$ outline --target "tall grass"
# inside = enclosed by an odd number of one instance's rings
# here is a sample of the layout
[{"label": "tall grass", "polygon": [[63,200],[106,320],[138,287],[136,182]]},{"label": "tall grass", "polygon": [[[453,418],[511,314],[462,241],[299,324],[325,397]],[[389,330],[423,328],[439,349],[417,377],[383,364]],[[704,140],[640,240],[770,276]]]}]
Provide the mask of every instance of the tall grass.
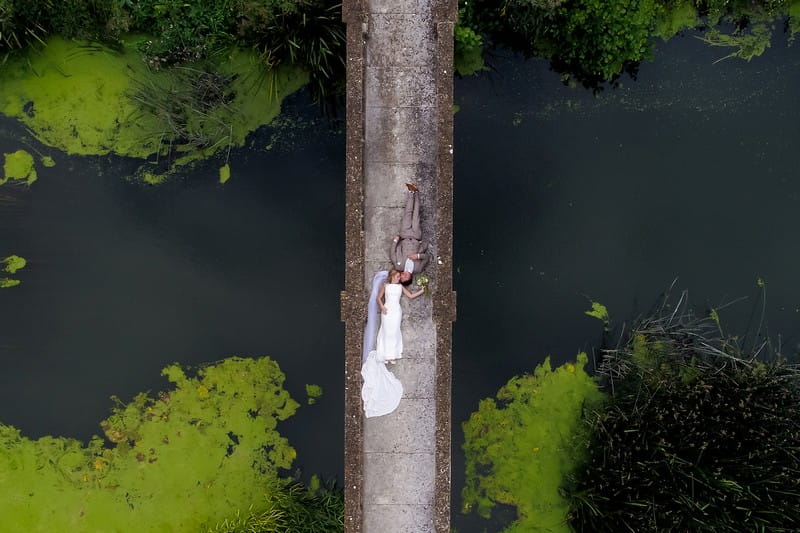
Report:
[{"label": "tall grass", "polygon": [[338,490],[333,482],[322,484],[314,477],[308,487],[296,481],[269,491],[269,496],[261,506],[253,506],[244,513],[239,512],[207,531],[210,533],[335,533],[344,531],[344,504],[342,491]]},{"label": "tall grass", "polygon": [[587,416],[593,437],[588,449],[591,455],[585,467],[576,472],[572,489],[571,522],[576,531],[679,531],[726,532],[757,531],[786,532],[800,530],[800,513],[796,512],[800,494],[800,370],[777,357],[763,357],[771,349],[768,340],[759,334],[746,345],[740,338],[724,335],[717,309],[700,318],[689,309],[685,295],[674,305],[664,304],[655,315],[636,324],[621,347],[606,351],[598,372],[605,376],[611,399],[607,408]]}]

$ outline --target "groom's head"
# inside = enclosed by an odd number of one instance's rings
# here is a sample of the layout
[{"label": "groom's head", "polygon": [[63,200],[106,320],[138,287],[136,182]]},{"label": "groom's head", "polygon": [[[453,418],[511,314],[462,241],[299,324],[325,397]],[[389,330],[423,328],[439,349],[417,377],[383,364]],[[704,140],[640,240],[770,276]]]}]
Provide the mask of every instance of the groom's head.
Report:
[{"label": "groom's head", "polygon": [[412,282],[412,277],[411,273],[406,272],[402,272],[401,274],[400,272],[400,283],[405,286],[409,286]]}]

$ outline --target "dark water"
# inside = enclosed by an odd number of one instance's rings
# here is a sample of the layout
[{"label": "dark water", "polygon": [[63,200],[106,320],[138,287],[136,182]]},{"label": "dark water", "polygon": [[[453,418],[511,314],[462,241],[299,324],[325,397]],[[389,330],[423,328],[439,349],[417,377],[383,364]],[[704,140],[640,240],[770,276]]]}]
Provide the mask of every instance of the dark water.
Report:
[{"label": "dark water", "polygon": [[[461,421],[513,375],[533,369],[548,353],[559,363],[598,343],[601,323],[583,314],[590,298],[606,304],[617,323],[647,309],[676,276],[700,308],[745,296],[752,298],[721,314],[723,321],[743,325],[757,291],[756,278],[766,279],[769,331],[781,334],[787,353],[795,350],[800,312],[800,289],[794,280],[800,252],[796,231],[800,200],[796,150],[800,136],[800,58],[782,42],[751,63],[731,60],[711,65],[723,53],[689,37],[658,46],[655,63],[643,65],[638,80],[596,98],[581,89],[565,88],[544,61],[527,61],[498,51],[492,61],[497,71],[456,82],[455,253],[458,318],[454,328],[453,524],[461,532],[501,529],[498,524],[459,514],[463,469]],[[319,404],[304,408],[280,429],[298,449],[297,465],[307,472],[342,478],[342,329],[337,297],[343,285],[344,138],[328,130],[302,94],[287,101],[288,125],[261,131],[232,156],[233,178],[223,187],[216,183],[219,160],[199,164],[183,178],[151,189],[120,178],[131,173],[133,163],[113,158],[68,158],[54,153],[58,167],[40,170],[40,179],[30,191],[16,189],[0,209],[0,254],[17,253],[31,260],[17,288],[0,291],[0,421],[19,427],[30,437],[53,433],[86,439],[99,431],[98,422],[108,414],[112,393],[125,400],[137,392],[167,387],[158,371],[169,363],[199,364],[231,355],[271,355],[287,373],[287,389],[302,403],[305,383],[319,383],[326,392]],[[42,149],[8,119],[0,122],[0,151]]]},{"label": "dark water", "polygon": [[783,333],[784,352],[795,353],[800,327],[800,286],[797,282],[800,247],[796,232],[800,215],[800,180],[796,179],[800,135],[800,53],[778,38],[770,51],[749,63],[734,59],[711,65],[725,53],[688,36],[658,46],[655,63],[643,64],[637,81],[623,80],[623,89],[606,91],[596,98],[582,89],[566,89],[544,61],[526,61],[498,51],[493,61],[496,72],[456,82],[455,152],[455,254],[458,318],[454,328],[453,524],[460,532],[497,531],[499,524],[459,514],[464,467],[461,424],[484,397],[491,396],[513,375],[529,371],[548,354],[558,363],[599,343],[602,324],[582,313],[589,307],[588,298],[604,303],[618,323],[649,309],[676,276],[700,310],[744,295],[750,299],[720,313],[724,324],[744,327],[758,293],[757,277],[766,280],[767,318],[771,334]]},{"label": "dark water", "polygon": [[[224,186],[217,184],[219,160],[202,162],[182,178],[157,187],[142,186],[122,178],[132,173],[132,162],[111,158],[69,158],[53,153],[58,166],[40,170],[40,178],[30,190],[14,189],[15,202],[0,209],[0,255],[15,253],[29,259],[28,267],[16,276],[23,284],[0,292],[0,421],[21,428],[28,437],[53,434],[85,439],[100,432],[99,422],[109,414],[112,393],[126,401],[139,391],[162,390],[169,385],[159,370],[173,361],[192,366],[233,355],[274,357],[287,376],[286,387],[295,399],[305,404],[305,383],[321,384],[325,393],[316,405],[301,408],[297,415],[278,428],[298,448],[298,464],[305,472],[340,478],[342,469],[343,397],[342,328],[337,297],[343,282],[344,135],[311,120],[318,117],[302,94],[289,102],[285,126],[275,131],[267,128],[251,139],[251,146],[231,153],[232,179]],[[21,131],[5,119],[0,129],[0,151],[44,149],[30,140],[20,142]]]}]

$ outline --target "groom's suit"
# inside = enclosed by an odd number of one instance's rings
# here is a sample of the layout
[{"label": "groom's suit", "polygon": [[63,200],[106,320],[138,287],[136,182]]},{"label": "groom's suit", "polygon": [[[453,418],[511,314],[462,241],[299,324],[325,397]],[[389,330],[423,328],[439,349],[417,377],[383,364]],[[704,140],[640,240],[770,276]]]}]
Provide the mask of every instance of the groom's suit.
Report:
[{"label": "groom's suit", "polygon": [[422,235],[419,222],[419,194],[414,192],[408,192],[405,209],[399,233],[400,239],[394,240],[390,253],[394,268],[402,272],[405,268],[406,261],[411,254],[419,254],[419,259],[414,255],[413,262],[413,273],[417,274],[422,272],[429,263],[428,243],[421,239]]}]

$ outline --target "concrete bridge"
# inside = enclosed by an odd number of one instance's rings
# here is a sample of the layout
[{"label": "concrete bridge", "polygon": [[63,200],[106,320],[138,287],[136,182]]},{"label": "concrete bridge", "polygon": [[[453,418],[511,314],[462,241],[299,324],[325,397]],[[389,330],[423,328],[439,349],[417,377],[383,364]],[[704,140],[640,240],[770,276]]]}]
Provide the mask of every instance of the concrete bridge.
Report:
[{"label": "concrete bridge", "polygon": [[[346,253],[345,286],[341,302],[342,319],[345,323],[345,531],[349,533],[450,533],[451,365],[451,326],[455,316],[455,294],[452,289],[452,222],[453,28],[457,14],[456,0],[343,0],[343,18],[347,27]],[[391,369],[404,385],[404,395],[399,408],[388,416],[364,419],[360,395],[361,379],[362,338],[369,287],[374,272],[390,267],[388,249],[401,220],[407,182],[416,183],[420,189],[423,237],[432,243],[433,258],[428,268],[431,294],[410,302],[403,298],[404,358]]]}]

